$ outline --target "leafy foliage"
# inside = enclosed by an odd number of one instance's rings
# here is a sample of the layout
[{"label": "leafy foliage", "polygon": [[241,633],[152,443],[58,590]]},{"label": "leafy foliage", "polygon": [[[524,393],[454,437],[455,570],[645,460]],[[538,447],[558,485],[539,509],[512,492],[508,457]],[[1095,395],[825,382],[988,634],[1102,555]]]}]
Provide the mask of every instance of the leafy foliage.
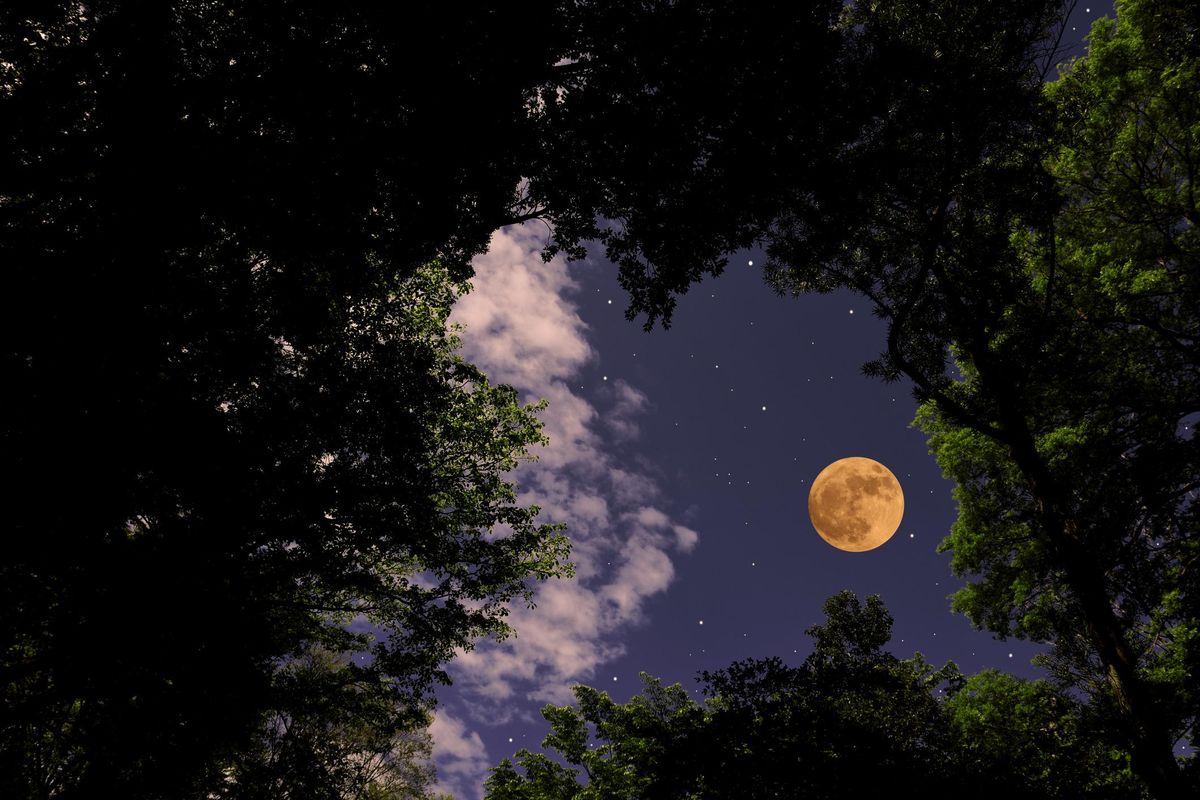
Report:
[{"label": "leafy foliage", "polygon": [[807,631],[816,639],[814,652],[797,668],[774,658],[745,660],[701,676],[707,701],[700,706],[677,684],[667,687],[643,672],[643,691],[623,706],[591,687],[576,686],[577,705],[542,709],[552,731],[541,744],[558,758],[524,749],[494,768],[486,786],[489,800],[565,800],[569,798],[856,798],[883,785],[900,792],[950,798],[968,791],[983,797],[1048,797],[1143,798],[1139,784],[1129,773],[1127,753],[1103,748],[1086,729],[1081,707],[1045,682],[1028,682],[989,671],[965,680],[952,663],[935,670],[918,655],[902,661],[887,651],[892,621],[878,596],[861,602],[848,591],[826,601],[826,622]]},{"label": "leafy foliage", "polygon": [[[427,797],[435,776],[431,758],[432,738],[418,727],[397,730],[394,704],[369,673],[354,670],[347,659],[325,651],[314,650],[295,660],[272,676],[286,708],[273,711],[257,745],[240,752],[225,769],[226,783],[210,797],[263,798],[298,796],[309,798],[395,800]],[[426,716],[421,727],[431,721]]]},{"label": "leafy foliage", "polygon": [[369,687],[374,717],[399,730],[421,725],[428,693],[455,649],[506,631],[505,604],[537,580],[566,573],[567,540],[519,504],[504,474],[543,440],[536,410],[458,358],[445,320],[469,264],[496,227],[516,219],[528,90],[555,59],[553,40],[513,49],[514,30],[534,34],[552,4],[535,4],[528,19],[476,4],[469,16],[443,3],[333,5],[302,0],[3,3],[0,18],[0,254],[9,276],[2,326],[3,442],[12,479],[5,486],[9,549],[0,567],[0,795],[203,796],[258,739],[272,714],[306,714],[280,670],[317,652],[369,655],[334,668],[327,685]]},{"label": "leafy foliage", "polygon": [[[1104,712],[1110,738],[1133,753],[1133,765],[1157,796],[1186,796],[1173,746],[1178,736],[1195,730],[1197,512],[1194,502],[1200,465],[1191,431],[1198,412],[1194,171],[1197,130],[1196,18],[1194,3],[1118,3],[1118,23],[1099,23],[1088,55],[1048,87],[1062,8],[1055,2],[909,2],[896,0],[814,8],[804,22],[797,14],[773,21],[798,49],[764,49],[800,65],[799,49],[818,54],[803,93],[783,80],[755,131],[755,143],[703,115],[704,105],[659,100],[659,80],[606,83],[608,59],[628,55],[644,74],[666,77],[664,97],[688,97],[687,69],[703,74],[696,50],[654,51],[622,39],[578,52],[577,82],[542,92],[547,129],[572,131],[584,177],[567,186],[581,201],[580,224],[560,231],[566,238],[597,235],[620,263],[631,314],[668,324],[676,296],[708,274],[718,274],[725,252],[753,242],[766,244],[766,279],[781,295],[846,288],[861,293],[888,325],[885,347],[864,371],[888,381],[910,379],[921,407],[918,420],[948,475],[957,482],[961,513],[945,548],[955,552],[954,570],[980,578],[955,598],[955,607],[999,635],[1018,635],[1056,644],[1052,667],[1060,681],[1086,693]],[[707,11],[732,37],[742,37],[764,16],[722,17],[723,5],[678,11],[671,3],[656,11],[681,29]],[[638,177],[644,147],[657,147],[665,130],[676,147],[653,178],[666,190],[644,192]],[[740,79],[754,80],[755,56],[725,55],[726,79],[709,83],[740,94]],[[599,146],[576,132],[601,116],[594,110],[606,96],[616,107]],[[587,229],[594,211],[618,222],[611,230]],[[602,162],[616,179],[586,183]],[[738,186],[734,175],[753,175],[754,187]],[[687,220],[703,220],[704,232],[691,235]]]},{"label": "leafy foliage", "polygon": [[[203,432],[186,432],[133,496],[129,520],[98,535],[86,537],[87,527],[64,528],[10,566],[9,605],[19,658],[10,658],[5,739],[14,761],[7,780],[44,780],[28,773],[29,757],[67,748],[86,759],[80,786],[125,786],[134,793],[204,768],[194,779],[203,785],[271,714],[290,713],[297,694],[317,689],[283,679],[275,667],[316,647],[338,653],[362,652],[368,660],[343,664],[321,686],[333,693],[322,708],[344,714],[329,704],[349,687],[367,687],[381,735],[421,724],[420,706],[456,647],[470,647],[478,637],[507,635],[505,600],[529,592],[528,581],[569,573],[566,541],[556,526],[536,523],[537,506],[517,506],[514,486],[502,478],[542,438],[534,406],[520,406],[511,387],[492,387],[481,373],[455,355],[445,319],[456,290],[441,268],[431,267],[396,285],[389,295],[351,306],[341,335],[307,348],[277,341],[277,362],[250,387],[231,387],[208,403],[196,397],[183,407]],[[358,620],[371,626],[359,634],[344,626]],[[45,607],[26,602],[56,592]],[[72,709],[66,721],[53,716],[52,709]]]},{"label": "leafy foliage", "polygon": [[978,405],[1002,393],[981,374],[985,360],[1024,364],[1005,400],[1030,436],[1023,454],[1001,438],[966,426],[932,401],[917,416],[945,472],[956,480],[960,515],[942,549],[954,551],[953,570],[981,578],[955,595],[955,607],[996,633],[1054,642],[1053,656],[1046,662],[1061,683],[1085,690],[1111,718],[1110,731],[1125,741],[1150,736],[1161,753],[1196,725],[1197,587],[1189,567],[1196,559],[1200,454],[1188,423],[1200,409],[1200,362],[1195,345],[1200,320],[1192,164],[1200,154],[1200,118],[1192,89],[1200,82],[1200,61],[1193,46],[1195,23],[1183,6],[1130,2],[1119,5],[1120,25],[1102,19],[1092,31],[1088,55],[1047,88],[1059,125],[1046,165],[1064,197],[1049,234],[1014,233],[1028,288],[988,333],[986,353],[977,349],[961,361],[963,379],[953,388],[962,405]]},{"label": "leafy foliage", "polygon": [[[543,86],[534,107],[541,145],[529,192],[556,221],[554,250],[582,255],[582,240],[600,239],[632,298],[626,316],[646,315],[646,327],[669,323],[677,296],[708,275],[720,275],[727,253],[766,238],[776,256],[769,272],[782,291],[827,291],[841,285],[899,291],[921,268],[914,262],[946,219],[936,211],[956,195],[965,234],[1018,199],[1002,188],[1030,174],[1025,154],[1045,126],[1036,113],[1037,83],[1029,74],[1047,57],[1040,49],[1057,11],[1057,2],[1030,0],[1012,3],[886,2],[759,3],[752,10],[739,3],[579,3],[567,17],[579,36],[565,55],[574,61]],[[1048,185],[1020,201],[1045,202]],[[895,271],[877,284],[880,263]]]},{"label": "leafy foliage", "polygon": [[668,325],[676,296],[706,275],[719,275],[728,253],[751,243],[763,230],[778,191],[818,168],[839,142],[841,117],[831,111],[848,97],[840,59],[841,35],[833,26],[844,4],[836,0],[805,3],[769,2],[747,4],[726,0],[689,3],[583,0],[563,9],[564,24],[570,31],[557,74],[540,85],[533,106],[538,146],[530,177],[529,198],[554,220],[554,240],[546,255],[561,251],[582,258],[585,240],[602,242],[609,259],[620,265],[619,281],[631,296],[628,319],[646,312],[648,329],[659,319]]},{"label": "leafy foliage", "polygon": [[1128,752],[1105,745],[1095,717],[1083,706],[1045,680],[1026,681],[995,670],[986,670],[966,679],[946,700],[943,710],[957,749],[958,769],[970,777],[975,792],[985,797],[1071,798],[1076,797],[1110,798],[1139,798],[1147,796],[1130,769]]},{"label": "leafy foliage", "polygon": [[[556,225],[548,252],[580,256],[591,238],[604,244],[632,298],[628,314],[668,325],[677,297],[744,245],[766,244],[768,282],[781,294],[850,288],[869,298],[889,329],[882,353],[864,369],[885,380],[911,379],[932,450],[956,484],[961,514],[945,544],[958,574],[976,576],[954,605],[993,633],[1053,641],[1054,690],[982,679],[957,709],[999,699],[1029,710],[1030,733],[1095,765],[1118,753],[1094,791],[1126,791],[1122,757],[1157,797],[1185,796],[1198,774],[1181,775],[1171,745],[1196,727],[1200,657],[1197,556],[1197,302],[1195,170],[1200,146],[1195,3],[1128,0],[1094,30],[1088,55],[1047,88],[1057,0],[881,0],[862,4],[538,2],[518,16],[497,5],[320,3],[308,0],[45,3],[0,5],[0,254],[10,277],[0,359],[9,551],[0,566],[0,786],[14,794],[201,795],[241,769],[243,790],[296,752],[320,765],[308,787],[337,785],[343,774],[300,731],[330,731],[354,753],[363,732],[304,694],[316,685],[395,723],[364,746],[375,753],[424,718],[423,701],[454,649],[506,631],[503,606],[537,579],[566,574],[566,540],[519,505],[503,474],[541,440],[535,410],[455,357],[445,316],[473,255],[500,225],[541,217]],[[660,686],[628,710],[589,694],[584,719],[616,726],[596,761],[571,711],[556,712],[563,747],[605,793],[734,792],[716,776],[697,786],[685,750],[728,753],[728,780],[759,770],[785,792],[777,752],[801,753],[817,793],[862,777],[781,720],[818,720],[904,780],[935,763],[951,733],[924,699],[936,670],[883,655],[885,616],[847,601],[832,608],[813,658],[797,671],[763,664],[731,668],[711,710]],[[1108,737],[1099,750],[1044,736],[1067,686],[1090,699],[1086,729]],[[524,773],[498,771],[493,791],[566,793],[574,773],[530,754]],[[732,720],[772,734],[748,750],[720,726]],[[1050,762],[1013,752],[1028,786],[1041,786]],[[264,726],[285,717],[302,722],[291,739]]]}]

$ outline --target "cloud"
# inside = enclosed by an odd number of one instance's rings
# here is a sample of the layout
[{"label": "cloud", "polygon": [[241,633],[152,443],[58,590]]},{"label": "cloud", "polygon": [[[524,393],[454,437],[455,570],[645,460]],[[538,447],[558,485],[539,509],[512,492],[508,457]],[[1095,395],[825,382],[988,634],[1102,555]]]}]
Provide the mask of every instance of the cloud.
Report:
[{"label": "cloud", "polygon": [[478,733],[469,729],[464,722],[442,709],[435,711],[429,731],[433,740],[433,753],[437,767],[437,779],[436,793],[449,793],[457,797],[475,796],[478,792],[477,784],[490,767],[494,766],[487,755],[486,749]]},{"label": "cloud", "polygon": [[683,552],[690,552],[698,541],[699,535],[696,531],[681,525],[674,525],[673,528],[677,538],[678,548]]},{"label": "cloud", "polygon": [[636,418],[645,411],[649,403],[647,396],[623,380],[618,379],[615,384],[616,400],[613,407],[605,419],[606,425],[619,440],[628,441],[636,439],[639,432]]},{"label": "cloud", "polygon": [[[545,397],[550,403],[541,416],[551,444],[537,451],[538,461],[522,465],[511,477],[519,484],[519,502],[539,504],[544,521],[567,522],[577,577],[537,586],[534,610],[514,602],[507,620],[517,633],[503,642],[481,642],[472,650],[459,652],[448,667],[455,684],[450,701],[461,700],[463,717],[478,725],[500,725],[525,712],[528,704],[572,702],[571,685],[591,680],[600,666],[624,654],[621,632],[645,621],[645,601],[667,589],[675,575],[674,558],[693,549],[699,534],[676,521],[661,506],[660,491],[651,477],[618,456],[613,445],[637,439],[639,418],[651,406],[647,395],[620,379],[598,395],[602,410],[576,392],[579,372],[597,356],[570,295],[578,289],[562,260],[541,261],[545,226],[531,223],[494,233],[489,251],[474,260],[473,290],[458,300],[450,320],[464,325],[462,356],[484,370],[493,382],[514,385],[527,403]],[[453,758],[453,750],[445,750],[450,768],[465,776],[456,764],[481,762]],[[478,771],[476,789],[455,796],[476,797],[487,768]]]}]

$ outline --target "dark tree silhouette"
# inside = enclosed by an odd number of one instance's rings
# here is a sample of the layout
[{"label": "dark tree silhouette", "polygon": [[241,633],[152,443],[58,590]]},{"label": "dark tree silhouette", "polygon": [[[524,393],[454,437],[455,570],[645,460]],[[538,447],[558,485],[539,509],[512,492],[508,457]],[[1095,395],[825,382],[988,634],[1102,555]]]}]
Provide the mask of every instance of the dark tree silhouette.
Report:
[{"label": "dark tree silhouette", "polygon": [[[1196,490],[1200,482],[1200,452],[1190,430],[1199,412],[1195,174],[1198,70],[1196,4],[1121,2],[1117,26],[1099,27],[1088,59],[1050,87],[1059,2],[886,2],[818,5],[771,22],[787,40],[734,56],[751,20],[771,18],[767,10],[739,18],[726,6],[655,6],[661,26],[715,20],[720,34],[681,37],[686,44],[664,49],[602,31],[579,59],[558,106],[544,93],[548,186],[533,182],[533,194],[557,201],[563,186],[578,199],[574,221],[557,229],[569,253],[576,237],[602,239],[632,297],[627,316],[668,324],[678,294],[721,267],[732,248],[758,242],[767,248],[766,278],[780,295],[849,288],[869,299],[889,328],[882,354],[864,370],[885,380],[911,380],[940,463],[960,485],[961,518],[949,540],[957,572],[982,576],[955,601],[981,628],[1053,642],[1058,678],[1107,709],[1108,731],[1158,798],[1189,794],[1172,748],[1180,735],[1194,735],[1197,716]],[[661,147],[669,156],[653,165],[656,193],[641,185],[647,154]],[[712,75],[702,102],[689,103],[692,75]],[[740,96],[753,97],[762,115],[738,114]],[[712,40],[725,47],[707,68],[701,51]],[[589,230],[594,213],[617,222]],[[585,174],[566,182],[567,159]],[[614,65],[631,57],[637,72]]]},{"label": "dark tree silhouette", "polygon": [[[8,549],[0,567],[0,682],[4,687],[4,779],[25,793],[199,794],[285,703],[276,680],[279,664],[319,646],[341,654],[366,645],[339,626],[360,611],[392,626],[370,663],[342,668],[390,690],[412,718],[453,647],[503,629],[500,602],[562,569],[565,542],[517,505],[500,475],[538,439],[537,422],[513,395],[455,359],[443,325],[454,287],[497,226],[542,217],[555,225],[549,251],[577,256],[590,238],[603,242],[647,327],[668,322],[677,297],[742,245],[766,244],[768,281],[782,294],[850,287],[870,299],[889,327],[884,351],[868,372],[913,382],[933,449],[960,486],[961,518],[948,542],[960,573],[981,575],[956,606],[995,632],[1053,639],[1059,680],[1089,694],[1116,747],[1160,798],[1187,793],[1171,744],[1194,727],[1197,713],[1196,440],[1183,427],[1196,408],[1196,4],[1120,2],[1118,28],[1102,30],[1087,63],[1048,91],[1057,0],[883,0],[866,4],[537,2],[514,15],[500,5],[208,1],[65,3],[16,0],[0,6],[0,259],[8,276],[0,369]],[[516,535],[494,540],[482,533],[506,522]]]},{"label": "dark tree silhouette", "polygon": [[1145,798],[1144,790],[1128,769],[1128,753],[1105,746],[1088,725],[1085,709],[1045,681],[1025,681],[989,671],[965,680],[952,662],[936,670],[919,655],[901,660],[884,649],[890,640],[892,620],[878,595],[861,601],[848,591],[826,600],[826,622],[807,631],[816,639],[813,653],[798,667],[788,667],[780,658],[748,659],[700,676],[706,701],[701,706],[678,684],[666,688],[643,672],[644,691],[620,705],[602,691],[576,686],[577,706],[546,706],[542,712],[552,729],[541,745],[559,758],[523,749],[493,769],[487,783],[487,800],[566,800],[577,797],[682,800],[689,798],[857,798],[886,789],[898,794],[947,799],[969,794],[984,798]]},{"label": "dark tree silhouette", "polygon": [[[422,723],[421,704],[455,648],[504,631],[503,602],[526,591],[531,580],[562,574],[567,542],[516,501],[502,475],[542,439],[532,410],[456,357],[444,323],[459,282],[495,227],[516,220],[525,88],[553,65],[550,4],[536,3],[519,17],[490,6],[437,3],[201,2],[100,2],[16,2],[0,5],[0,253],[6,276],[2,351],[5,555],[0,562],[0,793],[9,796],[205,796],[272,715],[295,706],[276,669],[317,646],[339,653],[371,651],[371,659],[341,666],[339,677],[390,701],[392,726]],[[377,642],[341,628],[358,614],[381,626]],[[511,536],[487,536],[502,523]]]}]

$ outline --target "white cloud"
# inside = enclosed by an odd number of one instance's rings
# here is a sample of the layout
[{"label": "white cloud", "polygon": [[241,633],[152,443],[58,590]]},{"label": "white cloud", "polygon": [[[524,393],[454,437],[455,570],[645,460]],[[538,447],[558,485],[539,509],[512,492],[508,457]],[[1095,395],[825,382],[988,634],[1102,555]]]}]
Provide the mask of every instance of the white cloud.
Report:
[{"label": "white cloud", "polygon": [[685,552],[689,552],[693,549],[699,538],[699,534],[695,531],[685,526],[679,525],[674,525],[673,529],[676,535],[678,546],[681,551]]},{"label": "white cloud", "polygon": [[648,396],[619,378],[615,383],[616,401],[613,407],[605,419],[606,424],[619,440],[626,441],[636,439],[639,432],[636,418],[643,413],[649,404]]},{"label": "white cloud", "polygon": [[437,709],[429,730],[433,740],[433,753],[438,771],[436,792],[453,794],[457,798],[475,796],[479,791],[480,778],[492,765],[479,733],[468,729],[465,723],[442,709]]},{"label": "white cloud", "polygon": [[[499,725],[525,713],[528,703],[571,703],[570,685],[591,680],[601,665],[622,655],[621,631],[644,620],[645,601],[666,589],[675,576],[674,557],[695,547],[698,534],[675,521],[659,505],[659,490],[649,475],[618,459],[612,445],[638,436],[637,418],[650,407],[648,396],[620,379],[600,398],[611,406],[600,410],[571,388],[578,386],[577,373],[596,356],[570,295],[577,288],[562,260],[541,261],[545,227],[529,223],[494,233],[489,251],[474,260],[473,290],[458,301],[450,320],[464,324],[462,356],[486,372],[493,383],[513,384],[528,402],[547,397],[550,406],[540,414],[551,443],[538,451],[539,461],[523,465],[512,477],[519,483],[521,503],[538,503],[545,521],[567,522],[577,577],[539,585],[533,610],[516,601],[507,620],[517,633],[503,642],[482,642],[473,650],[459,652],[448,667],[455,683],[451,700],[461,700],[463,711],[476,724]],[[474,791],[464,793],[461,781],[456,797],[477,797],[487,769],[509,752],[488,761],[457,758],[451,748],[443,752],[453,774],[467,776],[460,764],[480,765]]]}]

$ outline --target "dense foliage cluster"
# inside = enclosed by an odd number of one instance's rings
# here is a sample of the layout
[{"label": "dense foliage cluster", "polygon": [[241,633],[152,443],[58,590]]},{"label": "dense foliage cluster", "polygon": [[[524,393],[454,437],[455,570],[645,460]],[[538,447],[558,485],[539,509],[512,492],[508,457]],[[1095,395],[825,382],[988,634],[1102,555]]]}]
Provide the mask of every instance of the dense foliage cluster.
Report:
[{"label": "dense foliage cluster", "polygon": [[[454,649],[506,633],[505,602],[528,594],[533,581],[566,573],[567,540],[520,504],[505,474],[543,441],[536,411],[458,357],[447,319],[472,254],[485,248],[490,231],[512,218],[519,150],[505,133],[526,118],[513,78],[546,54],[508,47],[504,14],[459,19],[443,4],[388,13],[369,3],[5,3],[0,10],[0,257],[8,277],[2,328],[5,556],[0,562],[0,794],[11,797],[283,796],[277,779],[305,797],[339,796],[349,781],[337,749],[383,759],[398,732],[421,729],[430,695]],[[492,148],[469,144],[472,125],[487,126]],[[428,40],[417,50],[407,42],[414,23]],[[292,668],[329,652],[321,670]],[[340,731],[340,744],[326,745],[319,730]],[[439,69],[439,82],[413,78]]]},{"label": "dense foliage cluster", "polygon": [[[583,689],[580,709],[553,709],[551,746],[590,775],[587,789],[561,764],[529,753],[495,772],[494,797],[765,795],[846,796],[868,779],[958,792],[967,776],[1017,775],[1027,796],[1189,797],[1200,771],[1172,751],[1200,717],[1199,507],[1200,300],[1195,179],[1200,161],[1200,5],[1184,0],[1125,0],[1092,32],[1088,54],[1051,80],[1066,7],[1055,0],[897,0],[797,2],[538,0],[531,5],[217,0],[12,2],[0,4],[0,255],[8,280],[0,326],[6,553],[0,564],[0,793],[20,797],[399,797],[427,792],[428,700],[455,648],[507,632],[504,607],[539,580],[569,575],[566,537],[518,502],[505,474],[543,441],[536,411],[457,356],[447,314],[494,229],[538,217],[553,226],[546,256],[603,244],[646,327],[668,323],[678,298],[745,245],[767,248],[766,279],[781,295],[849,288],[870,300],[889,332],[868,374],[912,383],[933,454],[958,487],[959,517],[943,546],[969,583],[953,602],[981,628],[1051,643],[1050,683],[956,674],[886,655],[886,612],[838,597],[804,666],[747,662],[707,677],[707,706],[653,682],[626,707]],[[585,723],[600,725],[601,748],[588,748]]]},{"label": "dense foliage cluster", "polygon": [[826,601],[826,622],[807,631],[816,639],[813,653],[798,667],[788,667],[778,658],[746,660],[702,676],[705,704],[696,703],[678,683],[669,687],[643,673],[643,692],[618,705],[607,694],[586,686],[576,687],[577,706],[546,706],[542,713],[553,728],[542,744],[559,758],[522,750],[493,769],[487,784],[487,800],[544,800],[642,798],[685,800],[692,798],[844,798],[869,796],[884,787],[898,794],[946,799],[969,795],[986,798],[1143,798],[1143,791],[1130,773],[1127,755],[1099,742],[1084,707],[1046,681],[1027,681],[990,670],[966,679],[951,662],[936,670],[919,655],[901,661],[885,649],[890,639],[892,619],[876,595],[861,602],[848,591]]}]

